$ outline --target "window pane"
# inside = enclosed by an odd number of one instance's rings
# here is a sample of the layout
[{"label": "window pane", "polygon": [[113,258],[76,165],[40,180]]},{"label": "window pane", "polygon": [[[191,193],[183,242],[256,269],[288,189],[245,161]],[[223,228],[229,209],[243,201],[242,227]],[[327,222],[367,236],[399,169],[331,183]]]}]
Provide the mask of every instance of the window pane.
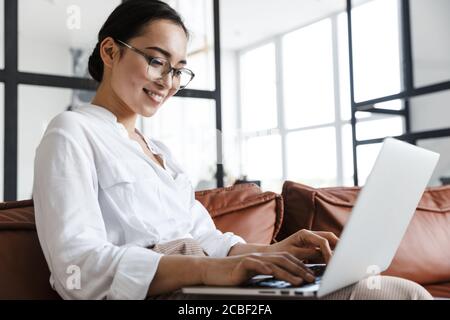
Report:
[{"label": "window pane", "polygon": [[394,0],[374,0],[352,9],[354,63],[355,97],[355,101],[362,101],[398,93],[401,91],[401,77],[399,17],[398,1]]},{"label": "window pane", "polygon": [[333,68],[332,37],[331,21],[327,19],[296,31],[286,35],[283,39],[283,65],[284,83],[285,121],[286,125],[289,129],[316,125],[333,122],[335,118],[335,110]]},{"label": "window pane", "polygon": [[404,127],[404,121],[403,117],[399,116],[392,117],[380,116],[371,116],[369,120],[358,121],[356,130],[357,138],[358,141],[365,140],[388,137],[388,136],[393,137],[402,135],[405,132]]},{"label": "window pane", "polygon": [[413,53],[413,59],[415,83],[416,88],[445,81],[450,81],[450,39],[448,31],[450,28],[450,1],[446,0],[410,0]]},{"label": "window pane", "polygon": [[117,0],[79,0],[75,1],[69,0],[48,1],[44,0],[19,0],[19,53],[18,62],[20,71],[71,76],[88,77],[87,68],[88,59],[97,41],[98,32],[108,16],[121,1]]},{"label": "window pane", "polygon": [[342,163],[343,169],[342,167],[343,177],[343,186],[354,186],[354,178],[353,180],[354,173],[353,150],[352,127],[350,124],[347,124],[342,127]]},{"label": "window pane", "polygon": [[291,133],[287,135],[287,151],[288,179],[312,186],[317,187],[329,187],[337,184],[336,136],[334,127],[319,129],[307,130]]},{"label": "window pane", "polygon": [[342,13],[338,15],[338,33],[339,75],[340,100],[341,118],[343,120],[351,120],[351,107],[350,84],[349,52],[348,37],[348,32],[347,13]]},{"label": "window pane", "polygon": [[215,102],[211,100],[175,97],[170,99],[158,113],[154,117],[148,118],[143,118],[143,129],[145,134],[152,138],[160,140],[168,146],[177,160],[189,176],[194,186],[198,190],[217,188],[217,181],[215,177],[217,167],[217,163],[215,117]]},{"label": "window pane", "polygon": [[446,185],[450,184],[450,153],[447,151],[450,150],[450,137],[443,138],[431,139],[423,140],[419,140],[417,143],[418,146],[441,154],[438,164],[433,174],[429,184],[431,186],[439,186],[443,184],[443,181]]},{"label": "window pane", "polygon": [[[5,40],[4,33],[4,18],[5,14],[4,7],[4,0],[0,0],[0,69],[4,69],[4,44]],[[1,197],[3,197],[3,193],[1,193]]]},{"label": "window pane", "polygon": [[262,187],[266,190],[273,187],[274,183],[282,180],[282,164],[281,137],[278,135],[270,135],[268,136],[264,136],[252,138],[248,138],[243,145],[243,175],[247,177],[250,180],[257,180],[262,181]]},{"label": "window pane", "polygon": [[240,60],[241,80],[241,103],[242,129],[247,132],[277,128],[277,116],[276,78],[275,57],[275,45],[271,43],[269,44],[247,52],[242,55]]},{"label": "window pane", "polygon": [[[383,102],[385,103],[374,104],[374,108],[377,109],[399,110],[403,110],[403,102],[399,100],[393,100],[395,101]],[[383,117],[378,114],[369,112],[359,111],[360,112],[356,112],[355,117],[359,120],[364,119],[368,120],[369,119],[373,119]]]},{"label": "window pane", "polygon": [[35,150],[39,144],[46,129],[51,119],[71,106],[75,106],[79,104],[74,104],[74,91],[70,89],[64,89],[34,86],[24,85],[19,85],[18,108],[18,185],[17,196],[18,200],[31,198],[34,167]]},{"label": "window pane", "polygon": [[233,185],[236,180],[241,176],[241,147],[242,141],[240,133],[241,133],[239,119],[239,114],[240,110],[238,106],[239,97],[238,96],[239,89],[236,83],[238,76],[238,70],[237,66],[238,57],[234,51],[223,51],[221,55],[222,61],[222,116],[223,158],[225,177],[224,182],[226,187]]},{"label": "window pane", "polygon": [[196,75],[194,79],[189,85],[189,89],[215,90],[214,48],[214,31],[213,4],[213,0],[192,0],[188,1],[170,0],[166,0],[170,5],[180,13],[190,33],[191,37],[188,44],[188,68],[192,69]]},{"label": "window pane", "polygon": [[368,177],[371,172],[380,151],[382,146],[381,142],[380,144],[363,145],[357,147],[358,171],[358,181],[360,186],[364,186]]},{"label": "window pane", "polygon": [[5,143],[4,138],[4,89],[4,83],[0,83],[0,144],[1,148],[0,153],[0,201],[4,201],[4,147]]},{"label": "window pane", "polygon": [[410,100],[411,122],[412,132],[450,128],[450,90],[446,90],[438,93],[414,97]]}]

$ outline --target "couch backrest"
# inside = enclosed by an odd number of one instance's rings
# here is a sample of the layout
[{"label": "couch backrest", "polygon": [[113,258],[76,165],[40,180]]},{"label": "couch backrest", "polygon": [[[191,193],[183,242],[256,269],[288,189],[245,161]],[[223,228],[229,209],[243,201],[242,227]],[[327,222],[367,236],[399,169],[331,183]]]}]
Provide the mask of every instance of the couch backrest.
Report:
[{"label": "couch backrest", "polygon": [[[430,284],[450,281],[450,186],[427,189],[422,198],[391,265],[385,274],[409,279],[422,284]],[[300,229],[305,229],[329,231],[340,234],[350,215],[361,188],[328,188],[318,189],[293,182],[286,182],[283,187],[284,213],[284,221],[278,237],[282,238],[286,237]]]},{"label": "couch backrest", "polygon": [[196,193],[196,199],[200,201],[206,208],[212,217],[218,229],[224,232],[232,232],[240,236],[249,243],[270,244],[274,241],[280,229],[283,218],[283,203],[281,195],[271,192],[262,192],[260,188],[255,184],[242,184],[231,187],[199,192]]}]

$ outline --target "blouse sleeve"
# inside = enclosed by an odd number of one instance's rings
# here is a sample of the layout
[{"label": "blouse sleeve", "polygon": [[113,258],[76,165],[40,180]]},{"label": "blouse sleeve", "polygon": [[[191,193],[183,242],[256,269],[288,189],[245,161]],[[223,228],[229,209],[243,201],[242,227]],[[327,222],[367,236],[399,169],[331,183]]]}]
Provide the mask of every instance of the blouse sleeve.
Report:
[{"label": "blouse sleeve", "polygon": [[191,234],[201,245],[202,247],[209,256],[216,257],[226,257],[233,246],[238,243],[246,243],[242,238],[230,232],[223,233],[217,229],[210,215],[205,207],[197,200],[195,200],[193,206],[191,207],[191,211],[193,219],[193,227]]},{"label": "blouse sleeve", "polygon": [[39,240],[51,273],[51,279],[57,292],[65,299],[145,299],[150,284],[155,275],[161,255],[148,249],[136,246],[116,246],[108,241],[104,223],[97,197],[97,180],[95,168],[91,159],[75,138],[61,129],[54,129],[47,132],[36,152],[33,189],[36,223]]}]

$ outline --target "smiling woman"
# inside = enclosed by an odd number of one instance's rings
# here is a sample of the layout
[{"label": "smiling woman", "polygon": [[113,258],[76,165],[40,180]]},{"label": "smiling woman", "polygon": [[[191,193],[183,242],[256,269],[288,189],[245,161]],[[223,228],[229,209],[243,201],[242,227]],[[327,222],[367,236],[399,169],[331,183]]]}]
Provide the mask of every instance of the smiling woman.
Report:
[{"label": "smiling woman", "polygon": [[[64,299],[141,299],[169,294],[183,287],[196,285],[231,286],[242,284],[257,274],[271,275],[296,285],[314,282],[314,274],[301,261],[313,258],[328,261],[338,240],[333,234],[303,230],[284,240],[270,246],[245,243],[243,239],[231,233],[222,233],[216,228],[210,215],[203,205],[195,199],[194,189],[190,180],[165,144],[146,136],[136,128],[137,116],[153,117],[174,94],[188,85],[194,74],[187,67],[187,45],[189,34],[180,16],[166,3],[155,0],[129,0],[117,7],[108,18],[100,31],[97,44],[89,60],[89,71],[99,85],[92,102],[57,115],[49,124],[36,151],[33,192],[36,226],[40,243],[51,273],[50,283]],[[77,291],[68,286],[68,271],[74,267],[80,270],[81,277]],[[173,247],[188,249],[174,255],[168,253]],[[196,254],[189,254],[191,248],[197,248]]]},{"label": "smiling woman", "polygon": [[[89,71],[99,85],[92,103],[61,113],[50,122],[36,151],[33,195],[39,239],[51,272],[51,282],[55,290],[65,299],[143,299],[149,294],[169,292],[183,285],[201,283],[201,270],[212,262],[190,257],[174,260],[148,248],[177,239],[194,239],[210,257],[225,258],[231,247],[245,241],[231,233],[223,234],[216,229],[208,212],[194,197],[194,190],[188,178],[168,148],[161,142],[147,137],[135,127],[137,116],[152,117],[164,103],[178,91],[186,87],[195,74],[186,68],[188,32],[179,14],[165,3],[160,1],[130,0],[115,9],[100,30],[97,44],[89,60]],[[67,266],[78,266],[82,274],[80,289],[75,291],[66,287]],[[192,274],[192,270],[197,270],[198,274]]]},{"label": "smiling woman", "polygon": [[[131,107],[135,113],[148,117],[153,116],[161,105],[179,90],[187,86],[194,75],[192,71],[180,67],[186,64],[186,53],[189,34],[180,17],[167,5],[149,5],[142,2],[133,2],[135,14],[124,17],[120,25],[116,24],[117,17],[121,17],[128,8],[124,6],[119,6],[103,26],[99,33],[98,42],[89,60],[89,71],[94,79],[101,83],[96,94],[93,104],[105,103],[101,100],[107,100],[109,105],[120,104],[125,104]],[[109,95],[111,91],[116,94],[115,99]],[[124,29],[124,24],[130,27]],[[181,78],[186,82],[180,83]],[[116,100],[114,104],[110,99]],[[111,106],[110,108],[123,108]],[[132,134],[133,128],[129,127]],[[173,68],[172,64],[179,68]]]}]

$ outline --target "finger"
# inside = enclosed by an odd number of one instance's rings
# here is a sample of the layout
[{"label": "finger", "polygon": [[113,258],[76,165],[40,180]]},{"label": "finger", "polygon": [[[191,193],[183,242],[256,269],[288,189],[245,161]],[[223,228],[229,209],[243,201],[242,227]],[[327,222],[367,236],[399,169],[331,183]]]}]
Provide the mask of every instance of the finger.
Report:
[{"label": "finger", "polygon": [[299,286],[304,283],[304,279],[301,277],[296,276],[277,265],[275,264],[270,264],[269,266],[272,270],[273,271],[272,275],[277,279],[281,280],[286,281],[295,286]]},{"label": "finger", "polygon": [[243,265],[247,272],[249,277],[250,278],[258,274],[267,275],[271,275],[273,271],[271,270],[273,269],[269,267],[269,264],[259,259],[248,257],[243,261]]},{"label": "finger", "polygon": [[302,257],[298,259],[304,260],[308,260],[320,258],[323,258],[319,247],[312,247],[310,248],[292,248],[293,255],[297,257]]},{"label": "finger", "polygon": [[308,230],[303,230],[303,231],[299,233],[300,240],[304,243],[309,243],[317,246],[320,247],[321,252],[327,264],[330,259],[331,259],[332,253],[329,243],[327,239],[315,233]]},{"label": "finger", "polygon": [[272,256],[264,257],[263,260],[271,263],[288,272],[295,277],[299,277],[306,280],[306,281],[311,282],[315,281],[315,277],[313,273],[305,266],[301,262],[296,259],[300,264],[282,255],[277,256]]},{"label": "finger", "polygon": [[[275,254],[283,256],[291,261],[302,269],[311,274],[311,275],[315,275],[314,274],[299,258],[298,259],[295,255],[288,252],[282,252],[278,253],[275,253]],[[301,254],[298,255],[304,257],[305,257],[305,253],[309,253],[310,250],[312,252],[310,253],[317,251],[314,249],[301,249],[293,248],[294,251],[301,250],[305,251]],[[309,252],[304,252],[307,251]],[[301,252],[296,252],[299,253]]]},{"label": "finger", "polygon": [[322,237],[326,238],[328,241],[331,247],[335,247],[339,241],[340,240],[334,233],[330,232],[317,231],[313,231],[313,233],[315,233]]}]

